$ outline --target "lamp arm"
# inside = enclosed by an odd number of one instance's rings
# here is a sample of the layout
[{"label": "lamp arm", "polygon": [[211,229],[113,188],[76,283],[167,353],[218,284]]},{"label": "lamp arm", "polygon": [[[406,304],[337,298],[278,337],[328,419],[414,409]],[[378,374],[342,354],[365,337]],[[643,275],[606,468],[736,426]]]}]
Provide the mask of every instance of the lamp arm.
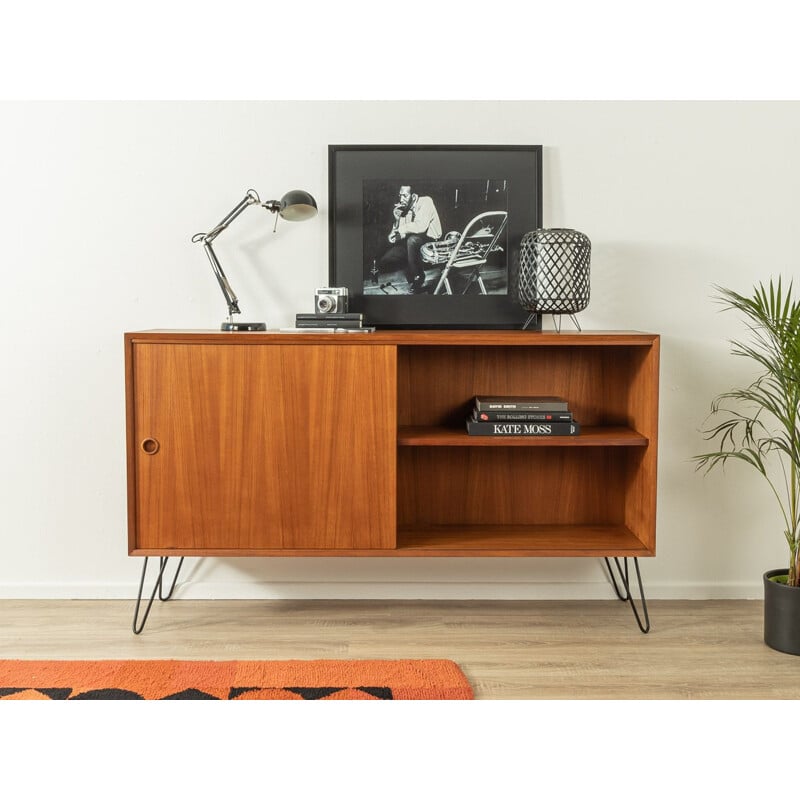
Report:
[{"label": "lamp arm", "polygon": [[[245,196],[210,232],[195,234],[192,238],[192,242],[202,242],[205,250],[228,306],[229,318],[234,314],[241,313],[238,304],[238,299],[226,277],[219,261],[212,247],[212,243],[230,224],[236,218],[249,206],[261,202],[256,190],[250,189]],[[276,211],[271,202],[262,204],[271,211]]]},{"label": "lamp arm", "polygon": [[229,320],[232,319],[232,315],[241,313],[238,303],[238,298],[229,283],[209,241],[204,241],[204,249],[214,272],[226,301],[228,309]]}]

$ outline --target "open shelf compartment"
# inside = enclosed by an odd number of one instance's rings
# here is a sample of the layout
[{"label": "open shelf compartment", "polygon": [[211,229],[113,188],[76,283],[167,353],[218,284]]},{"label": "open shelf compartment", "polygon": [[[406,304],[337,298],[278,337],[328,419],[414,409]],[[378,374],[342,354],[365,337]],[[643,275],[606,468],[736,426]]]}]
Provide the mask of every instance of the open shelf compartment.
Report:
[{"label": "open shelf compartment", "polygon": [[[642,556],[655,554],[655,486],[657,428],[658,347],[652,338],[616,345],[546,344],[523,347],[493,344],[398,346],[397,551],[439,555]],[[526,437],[484,437],[468,435],[464,426],[476,394],[509,395],[559,395],[566,398],[582,432],[576,436]]]}]

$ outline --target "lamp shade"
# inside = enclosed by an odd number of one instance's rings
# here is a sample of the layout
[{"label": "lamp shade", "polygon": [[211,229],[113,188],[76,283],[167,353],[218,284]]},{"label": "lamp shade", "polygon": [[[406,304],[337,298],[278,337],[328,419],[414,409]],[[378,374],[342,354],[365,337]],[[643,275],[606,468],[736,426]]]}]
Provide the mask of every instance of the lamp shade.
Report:
[{"label": "lamp shade", "polygon": [[584,310],[589,303],[591,242],[585,234],[571,229],[538,229],[522,236],[520,247],[520,262],[516,290],[518,302],[527,310],[534,313],[567,314],[571,315]]},{"label": "lamp shade", "polygon": [[293,190],[288,192],[281,198],[279,212],[280,216],[289,221],[301,221],[309,219],[317,214],[317,205],[315,199],[308,193],[302,190]]}]

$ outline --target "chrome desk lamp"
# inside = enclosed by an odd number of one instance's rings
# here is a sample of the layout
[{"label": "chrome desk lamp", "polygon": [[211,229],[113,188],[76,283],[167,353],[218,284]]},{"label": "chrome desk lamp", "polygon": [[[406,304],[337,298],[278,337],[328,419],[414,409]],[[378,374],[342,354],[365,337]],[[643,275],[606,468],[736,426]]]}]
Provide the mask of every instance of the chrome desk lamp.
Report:
[{"label": "chrome desk lamp", "polygon": [[[289,221],[301,221],[309,219],[317,214],[317,204],[310,194],[301,190],[292,190],[283,195],[280,201],[273,200],[262,203],[256,191],[250,188],[242,200],[210,232],[194,234],[191,241],[195,243],[202,242],[205,250],[228,306],[228,319],[220,325],[222,331],[266,331],[266,323],[260,322],[255,323],[233,322],[233,315],[241,313],[238,303],[238,299],[226,277],[212,246],[213,242],[222,231],[250,205],[258,204],[267,210]],[[274,223],[277,227],[277,216]]]}]

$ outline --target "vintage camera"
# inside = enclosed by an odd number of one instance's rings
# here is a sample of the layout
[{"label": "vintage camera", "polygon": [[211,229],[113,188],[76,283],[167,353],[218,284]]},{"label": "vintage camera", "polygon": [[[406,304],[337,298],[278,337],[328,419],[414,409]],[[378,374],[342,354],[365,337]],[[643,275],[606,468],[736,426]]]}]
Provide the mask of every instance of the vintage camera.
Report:
[{"label": "vintage camera", "polygon": [[315,312],[319,314],[344,313],[348,311],[348,288],[344,287],[327,287],[315,289]]}]

